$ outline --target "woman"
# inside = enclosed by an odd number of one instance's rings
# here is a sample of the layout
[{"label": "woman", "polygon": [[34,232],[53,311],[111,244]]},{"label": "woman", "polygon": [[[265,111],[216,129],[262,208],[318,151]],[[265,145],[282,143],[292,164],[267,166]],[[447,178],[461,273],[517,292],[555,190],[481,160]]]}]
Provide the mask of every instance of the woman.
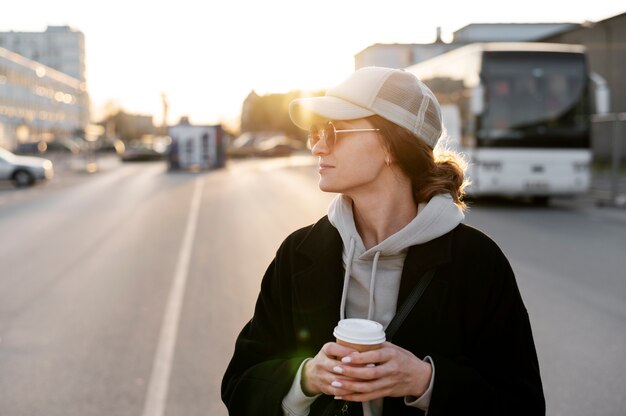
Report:
[{"label": "woman", "polygon": [[[328,90],[325,96],[294,100],[290,107],[291,118],[298,127],[309,129],[312,153],[319,158],[320,190],[338,194],[329,207],[328,214],[313,225],[295,231],[282,244],[264,276],[254,315],[237,339],[235,351],[222,383],[222,397],[231,415],[321,415],[325,414],[404,415],[544,415],[545,407],[536,354],[528,317],[509,263],[496,244],[480,232],[463,224],[463,170],[454,156],[434,157],[433,149],[442,135],[440,107],[432,92],[412,74],[401,70],[372,67],[356,71],[346,81]],[[387,327],[417,281],[429,270],[435,271],[432,281],[391,340],[378,350],[360,353],[334,342],[333,329],[339,319],[362,318],[374,320]]]}]

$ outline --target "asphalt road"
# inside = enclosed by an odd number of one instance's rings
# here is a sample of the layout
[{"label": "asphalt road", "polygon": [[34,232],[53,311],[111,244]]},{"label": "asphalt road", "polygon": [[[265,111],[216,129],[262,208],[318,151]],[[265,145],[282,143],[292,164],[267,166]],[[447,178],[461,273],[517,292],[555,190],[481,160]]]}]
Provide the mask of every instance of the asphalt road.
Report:
[{"label": "asphalt road", "polygon": [[[226,169],[201,174],[168,173],[163,163],[112,164],[96,174],[61,174],[48,184],[21,191],[0,185],[0,416],[96,416],[161,416],[226,415],[218,395],[221,376],[232,353],[234,338],[252,312],[261,277],[281,241],[289,232],[322,216],[332,196],[317,191],[316,174],[308,157],[230,162]],[[626,408],[626,209],[597,208],[587,200],[558,201],[545,208],[502,201],[476,201],[465,221],[483,230],[498,242],[511,261],[532,321],[550,415],[625,415]]]}]

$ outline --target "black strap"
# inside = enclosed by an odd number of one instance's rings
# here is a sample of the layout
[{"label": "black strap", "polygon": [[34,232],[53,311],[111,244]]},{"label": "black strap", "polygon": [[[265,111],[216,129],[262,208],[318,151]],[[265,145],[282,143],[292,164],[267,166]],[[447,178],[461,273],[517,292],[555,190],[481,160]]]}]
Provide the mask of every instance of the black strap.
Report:
[{"label": "black strap", "polygon": [[387,341],[390,341],[405,319],[411,311],[427,288],[435,274],[435,267],[425,272],[421,277],[401,306],[394,317],[385,330]]}]

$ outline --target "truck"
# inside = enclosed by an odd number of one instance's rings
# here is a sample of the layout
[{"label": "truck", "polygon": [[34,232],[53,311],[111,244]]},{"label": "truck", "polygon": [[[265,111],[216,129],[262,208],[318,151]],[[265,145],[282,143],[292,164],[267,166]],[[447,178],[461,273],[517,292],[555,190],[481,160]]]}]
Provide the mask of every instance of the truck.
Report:
[{"label": "truck", "polygon": [[169,127],[168,131],[171,141],[168,153],[168,165],[170,170],[190,170],[194,171],[214,169],[224,167],[225,163],[225,142],[223,129],[221,125],[192,125],[187,119],[182,119],[179,124]]}]

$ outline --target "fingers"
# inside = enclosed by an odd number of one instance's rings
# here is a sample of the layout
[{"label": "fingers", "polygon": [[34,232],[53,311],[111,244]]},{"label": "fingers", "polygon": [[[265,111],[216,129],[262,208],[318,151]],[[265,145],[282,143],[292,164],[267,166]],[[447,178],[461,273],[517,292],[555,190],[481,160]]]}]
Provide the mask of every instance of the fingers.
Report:
[{"label": "fingers", "polygon": [[396,348],[384,346],[382,348],[375,350],[364,352],[352,352],[345,356],[341,360],[342,364],[348,364],[354,366],[363,366],[369,364],[374,364],[378,365],[389,361],[398,355]]},{"label": "fingers", "polygon": [[[394,363],[386,363],[381,365],[372,367],[363,367],[343,366],[339,369],[334,369],[335,373],[340,372],[342,376],[336,376],[332,382],[330,390],[332,394],[341,396],[342,399],[361,402],[389,396],[392,397],[399,397],[404,395],[406,378]],[[332,389],[332,388],[344,390],[340,392]]]},{"label": "fingers", "polygon": [[341,374],[344,379],[341,383],[341,388],[353,392],[349,394],[344,394],[342,398],[346,400],[365,401],[381,397],[399,397],[409,395],[419,397],[428,385],[432,373],[430,365],[424,362],[406,350],[386,342],[382,349],[360,353],[355,352],[343,358],[332,372]]},{"label": "fingers", "polygon": [[[385,343],[381,349],[360,353],[350,348],[332,342],[324,345],[320,351],[310,364],[314,364],[311,370],[307,370],[308,386],[314,381],[315,391],[347,400],[361,402],[383,397],[400,397],[406,395],[416,395],[416,386],[422,386],[415,378],[424,375],[424,380],[430,379],[424,368],[425,363],[409,352],[390,343]],[[430,365],[425,365],[430,370]]]},{"label": "fingers", "polygon": [[362,381],[351,379],[338,379],[331,384],[331,391],[333,395],[338,396],[345,400],[363,402],[390,395],[389,380],[382,379],[371,381]]},{"label": "fingers", "polygon": [[328,342],[322,347],[322,351],[329,357],[334,358],[334,357],[341,358],[347,356],[352,353],[356,352],[356,350],[352,348],[341,345],[334,342]]},{"label": "fingers", "polygon": [[350,395],[354,395],[354,391],[349,390],[344,387],[347,380],[340,378],[335,377],[330,384],[325,387],[324,393],[328,395],[333,396],[338,399],[343,398]]},{"label": "fingers", "polygon": [[304,367],[302,375],[302,386],[304,391],[310,395],[321,393],[333,395],[350,393],[346,390],[341,388],[341,382],[337,380],[342,374],[343,369],[339,366],[340,362],[335,358],[344,356],[356,351],[356,350],[331,342],[324,345],[315,357],[307,362]]},{"label": "fingers", "polygon": [[384,372],[383,368],[377,366],[372,363],[364,364],[367,360],[376,361],[385,356],[377,352],[375,354],[367,353],[359,353],[353,351],[342,360],[338,362],[332,369],[334,376],[326,393],[342,399],[353,401],[362,402],[385,396],[386,391],[382,388],[388,387],[390,380],[386,380],[381,377]]}]

